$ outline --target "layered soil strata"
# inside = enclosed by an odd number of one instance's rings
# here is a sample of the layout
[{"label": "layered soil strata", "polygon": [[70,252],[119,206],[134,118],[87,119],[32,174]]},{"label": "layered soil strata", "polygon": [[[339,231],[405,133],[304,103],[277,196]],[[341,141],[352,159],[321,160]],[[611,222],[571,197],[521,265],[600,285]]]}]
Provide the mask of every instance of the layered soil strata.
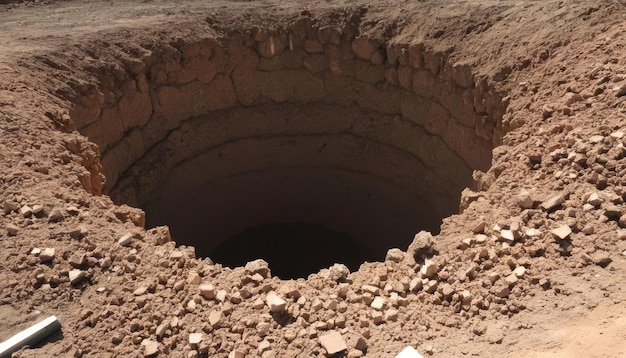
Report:
[{"label": "layered soil strata", "polygon": [[[144,45],[143,56],[126,56],[93,74],[100,85],[80,96],[70,116],[77,130],[100,146],[102,171],[108,181],[104,190],[116,202],[144,208],[148,214],[148,226],[168,225],[179,242],[191,244],[208,256],[220,243],[247,228],[268,224],[301,222],[318,223],[362,241],[372,253],[365,258],[383,260],[387,248],[407,246],[416,231],[423,229],[438,233],[442,218],[458,211],[461,190],[471,185],[472,170],[488,170],[491,160],[491,147],[500,142],[505,104],[484,80],[475,80],[468,65],[459,65],[446,61],[450,53],[438,52],[419,44],[385,43],[360,34],[356,26],[333,27],[311,20],[299,19],[282,30],[242,29],[239,34],[216,39],[212,35],[168,44]],[[99,192],[92,179],[102,180],[100,172],[84,173],[85,189]]]}]

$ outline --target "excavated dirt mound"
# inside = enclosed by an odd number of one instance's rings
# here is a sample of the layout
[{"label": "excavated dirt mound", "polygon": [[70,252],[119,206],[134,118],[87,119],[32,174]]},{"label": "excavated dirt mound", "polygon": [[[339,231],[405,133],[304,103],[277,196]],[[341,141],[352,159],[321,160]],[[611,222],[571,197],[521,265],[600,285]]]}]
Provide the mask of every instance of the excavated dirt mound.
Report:
[{"label": "excavated dirt mound", "polygon": [[14,356],[30,356],[393,357],[409,344],[426,356],[619,357],[626,355],[626,292],[626,62],[624,2],[479,2],[360,3],[336,1],[302,4],[275,2],[144,2],[57,1],[0,4],[0,200],[2,204],[0,240],[0,341],[50,315],[58,316],[63,329],[37,347],[20,349]]}]

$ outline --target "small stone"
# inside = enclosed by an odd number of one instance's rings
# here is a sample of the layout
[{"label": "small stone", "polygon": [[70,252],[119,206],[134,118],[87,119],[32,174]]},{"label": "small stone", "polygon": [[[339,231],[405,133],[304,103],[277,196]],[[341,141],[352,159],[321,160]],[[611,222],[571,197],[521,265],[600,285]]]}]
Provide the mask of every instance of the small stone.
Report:
[{"label": "small stone", "polygon": [[407,254],[411,255],[415,260],[422,259],[434,255],[436,251],[433,246],[433,238],[431,233],[426,231],[422,231],[415,235],[413,241],[409,246],[407,250]]},{"label": "small stone", "polygon": [[582,232],[586,235],[590,235],[594,233],[595,229],[593,225],[591,224],[587,224],[582,230]]},{"label": "small stone", "polygon": [[225,290],[218,290],[215,297],[219,302],[224,302],[226,298],[227,294],[227,291]]},{"label": "small stone", "polygon": [[401,250],[397,248],[393,248],[389,250],[388,251],[386,255],[385,261],[389,261],[397,263],[401,262],[404,258],[404,252]]},{"label": "small stone", "polygon": [[53,248],[44,248],[39,255],[40,262],[44,263],[53,260],[55,256],[55,249]]},{"label": "small stone", "polygon": [[448,298],[452,296],[452,295],[455,291],[453,287],[450,284],[446,283],[444,284],[443,284],[440,291],[442,295],[446,298]]},{"label": "small stone", "polygon": [[356,349],[360,351],[365,352],[367,349],[367,342],[363,336],[357,333],[348,333],[346,338],[346,342],[348,346],[348,347]]},{"label": "small stone", "polygon": [[626,228],[626,214],[622,215],[621,215],[618,221],[618,225],[622,228]]},{"label": "small stone", "polygon": [[551,211],[561,205],[565,202],[565,198],[561,195],[560,194],[552,197],[545,201],[541,204],[541,208],[545,211]]},{"label": "small stone", "polygon": [[504,278],[504,279],[509,285],[513,285],[518,282],[518,277],[513,273],[511,273],[511,274]]},{"label": "small stone", "polygon": [[188,301],[186,306],[185,307],[186,311],[189,312],[194,312],[197,306],[196,302],[192,299]]},{"label": "small stone", "polygon": [[411,346],[408,346],[402,350],[399,354],[394,357],[396,358],[423,358],[423,356],[416,350]]},{"label": "small stone", "polygon": [[478,244],[482,244],[486,242],[488,238],[488,236],[483,234],[477,234],[473,239],[474,243]]},{"label": "small stone", "polygon": [[501,286],[496,286],[492,287],[492,292],[493,292],[495,296],[502,298],[507,298],[510,294],[510,290],[508,286],[509,285],[499,285]]},{"label": "small stone", "polygon": [[382,297],[378,296],[374,298],[374,299],[370,305],[370,307],[371,307],[377,310],[382,310],[385,305],[385,299]]},{"label": "small stone", "polygon": [[9,236],[16,236],[19,231],[19,227],[13,224],[10,223],[5,226],[5,227]]},{"label": "small stone", "polygon": [[128,233],[124,235],[118,240],[118,244],[124,247],[126,247],[130,246],[133,237],[132,234]]},{"label": "small stone", "polygon": [[87,234],[88,230],[85,226],[81,225],[79,225],[70,230],[69,235],[70,237],[75,239],[79,239],[83,237]]},{"label": "small stone", "polygon": [[260,342],[257,348],[258,351],[262,353],[263,352],[271,349],[271,344],[269,341],[265,340],[261,341],[263,342]]},{"label": "small stone", "polygon": [[266,303],[270,310],[270,312],[282,312],[285,310],[286,306],[286,301],[280,297],[274,292],[272,291],[267,294],[266,299]]},{"label": "small stone", "polygon": [[419,272],[423,275],[422,276],[427,278],[431,278],[436,275],[439,270],[439,268],[438,264],[433,261],[429,259],[426,259],[424,265],[423,264]]},{"label": "small stone", "polygon": [[245,353],[241,351],[237,350],[229,353],[228,358],[245,358]]},{"label": "small stone", "polygon": [[165,321],[158,326],[157,327],[155,331],[156,336],[162,339],[166,332],[170,327],[169,321]]},{"label": "small stone", "polygon": [[261,275],[267,279],[270,275],[270,271],[269,266],[267,262],[261,259],[256,259],[256,260],[248,262],[245,266],[245,270],[250,273],[254,274],[257,273]]},{"label": "small stone", "polygon": [[26,218],[31,216],[32,214],[32,208],[26,204],[19,209],[20,214]]},{"label": "small stone", "polygon": [[322,346],[326,351],[328,355],[333,355],[344,351],[348,349],[347,345],[344,339],[340,333],[336,331],[331,331],[330,333],[320,336],[319,340]]},{"label": "small stone", "polygon": [[74,284],[80,282],[86,276],[86,272],[82,270],[76,269],[69,271],[69,278],[71,283]]},{"label": "small stone", "polygon": [[139,286],[133,293],[133,295],[138,296],[144,295],[147,291],[147,288],[144,286]]},{"label": "small stone", "polygon": [[58,222],[64,220],[64,216],[61,210],[57,208],[53,208],[50,212],[48,217],[48,221],[51,223]]},{"label": "small stone", "polygon": [[174,291],[181,291],[185,286],[185,281],[183,280],[177,280],[172,287]]},{"label": "small stone", "polygon": [[594,263],[595,264],[599,266],[604,268],[608,266],[612,261],[612,260],[607,252],[601,251],[597,251],[591,256]]},{"label": "small stone", "polygon": [[465,238],[461,241],[461,245],[460,248],[465,249],[471,247],[474,242],[475,242],[474,238],[470,237],[469,238]]},{"label": "small stone", "polygon": [[515,236],[512,230],[501,230],[500,233],[500,237],[501,241],[511,244],[515,241]]},{"label": "small stone", "polygon": [[516,277],[521,278],[523,277],[526,271],[526,268],[523,266],[519,266],[512,272],[514,273]]},{"label": "small stone", "polygon": [[600,135],[594,135],[590,137],[589,140],[590,143],[599,143],[603,141],[604,141],[604,136]]},{"label": "small stone", "polygon": [[261,309],[263,308],[265,304],[261,298],[259,297],[252,303],[252,307],[255,309]]},{"label": "small stone", "polygon": [[87,258],[85,254],[74,254],[68,261],[68,262],[71,266],[75,268],[79,268],[87,264]]},{"label": "small stone", "polygon": [[411,292],[415,292],[421,290],[423,286],[422,281],[421,279],[416,277],[411,280],[409,284],[409,289]]},{"label": "small stone", "polygon": [[549,279],[547,278],[541,278],[538,282],[538,283],[542,288],[546,290],[550,288],[551,287],[551,283]]},{"label": "small stone", "polygon": [[298,299],[302,296],[300,291],[295,287],[289,287],[285,292],[286,296],[289,298]]},{"label": "small stone", "polygon": [[527,228],[525,231],[526,236],[531,237],[537,237],[541,235],[541,231],[537,229],[533,228]]},{"label": "small stone", "polygon": [[148,339],[144,339],[141,343],[141,344],[144,348],[144,349],[143,353],[144,357],[153,357],[157,355],[158,351],[158,342],[153,340]]},{"label": "small stone", "polygon": [[377,287],[373,285],[363,285],[361,288],[362,291],[373,295],[378,295],[380,291],[381,290]]},{"label": "small stone", "polygon": [[572,232],[571,228],[567,225],[563,225],[551,231],[551,232],[553,236],[557,239],[563,240],[567,239]]},{"label": "small stone", "polygon": [[385,311],[384,319],[388,321],[394,322],[397,321],[398,317],[398,311],[394,309],[391,309],[386,312]]},{"label": "small stone", "polygon": [[604,200],[600,197],[598,193],[595,192],[590,194],[586,201],[586,203],[590,204],[594,207],[597,207],[601,205]]},{"label": "small stone", "polygon": [[334,264],[333,266],[329,267],[327,276],[328,280],[334,281],[338,282],[343,281],[347,278],[350,273],[349,269],[343,264]]},{"label": "small stone", "polygon": [[44,206],[39,204],[35,205],[34,205],[32,209],[33,214],[40,217],[44,210]]},{"label": "small stone", "polygon": [[471,303],[471,300],[472,296],[471,292],[467,290],[464,290],[460,292],[460,298],[462,303],[467,304]]},{"label": "small stone", "polygon": [[202,340],[203,338],[203,334],[201,333],[190,333],[189,336],[189,343],[191,346],[195,346],[199,344]]},{"label": "small stone", "polygon": [[188,284],[193,285],[197,285],[201,283],[202,282],[202,278],[200,276],[195,270],[191,270],[188,275],[187,282]]},{"label": "small stone", "polygon": [[604,215],[608,218],[612,220],[619,220],[619,219],[622,215],[622,210],[619,206],[612,204],[610,204],[605,207]]},{"label": "small stone", "polygon": [[428,280],[428,281],[424,283],[423,280],[423,290],[428,293],[431,294],[435,293],[438,287],[438,282],[435,280]]},{"label": "small stone", "polygon": [[222,312],[220,311],[214,311],[216,310],[209,312],[209,316],[208,319],[211,326],[215,326],[218,324],[222,317]]},{"label": "small stone", "polygon": [[487,223],[484,221],[480,221],[472,228],[472,232],[475,234],[479,234],[484,233],[485,227],[486,229]]},{"label": "small stone", "polygon": [[526,190],[522,190],[518,195],[516,199],[517,201],[518,206],[523,209],[531,209],[534,205],[534,200],[532,197],[530,192]]},{"label": "small stone", "polygon": [[201,296],[207,299],[211,299],[215,298],[216,294],[216,289],[214,285],[209,283],[205,283],[198,286],[199,290]]}]

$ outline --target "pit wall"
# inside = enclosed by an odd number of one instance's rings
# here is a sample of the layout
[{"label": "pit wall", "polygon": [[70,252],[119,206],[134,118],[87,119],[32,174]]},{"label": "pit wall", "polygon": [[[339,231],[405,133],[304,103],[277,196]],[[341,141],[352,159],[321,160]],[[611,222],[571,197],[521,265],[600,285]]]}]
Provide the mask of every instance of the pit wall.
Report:
[{"label": "pit wall", "polygon": [[[203,116],[207,121],[227,117],[233,109],[239,112],[273,104],[299,106],[315,104],[347,108],[364,113],[372,113],[371,118],[384,118],[379,123],[396,124],[367,133],[352,133],[359,129],[348,128],[348,134],[365,137],[370,141],[391,145],[416,159],[423,168],[399,185],[414,187],[418,178],[426,185],[418,192],[443,216],[457,211],[461,190],[470,184],[472,170],[487,170],[491,164],[491,151],[503,135],[501,120],[505,107],[501,97],[482,80],[473,77],[470,64],[448,62],[450,53],[432,50],[422,43],[403,44],[385,43],[360,35],[356,29],[317,28],[311,23],[295,25],[284,31],[269,31],[258,29],[217,39],[210,38],[141,47],[131,56],[122,58],[108,70],[99,72],[100,84],[80,97],[70,115],[77,129],[100,147],[103,172],[107,178],[106,192],[119,202],[140,205],[163,184],[163,179],[188,156],[197,156],[201,151],[215,147],[218,143],[207,143],[205,148],[190,143],[189,148],[170,146],[174,131],[180,129],[190,131],[184,125]],[[270,136],[285,129],[279,125],[264,132],[245,133],[245,126],[240,126],[244,132],[211,137],[223,141],[250,136]],[[87,189],[97,193],[100,189],[92,180],[99,174],[92,171],[82,179]],[[313,129],[300,126],[287,135],[309,133]],[[346,128],[339,128],[333,133],[346,135]],[[209,133],[215,129],[208,125],[204,128]]]}]

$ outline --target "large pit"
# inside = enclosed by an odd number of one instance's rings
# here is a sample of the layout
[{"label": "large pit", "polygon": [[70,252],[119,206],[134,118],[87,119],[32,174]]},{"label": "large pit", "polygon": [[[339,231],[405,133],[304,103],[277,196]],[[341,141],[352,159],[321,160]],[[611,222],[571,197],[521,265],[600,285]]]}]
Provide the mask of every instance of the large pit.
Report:
[{"label": "large pit", "polygon": [[[421,42],[398,43],[360,34],[353,28],[323,27],[306,21],[281,30],[254,29],[219,39],[195,38],[174,43],[138,46],[136,51],[98,74],[99,86],[78,100],[71,116],[78,130],[100,146],[102,170],[107,179],[103,190],[117,202],[145,209],[148,227],[168,225],[177,244],[195,245],[196,253],[232,268],[259,257],[267,259],[274,274],[282,278],[303,277],[339,261],[355,271],[363,261],[383,260],[389,247],[405,248],[420,229],[438,233],[442,219],[457,212],[462,190],[471,185],[473,170],[486,171],[491,164],[491,152],[502,136],[500,122],[504,109],[500,96],[482,79],[475,78],[469,65],[449,60],[451,53],[427,47]],[[94,166],[82,181],[92,192],[101,192],[100,166]]]}]

